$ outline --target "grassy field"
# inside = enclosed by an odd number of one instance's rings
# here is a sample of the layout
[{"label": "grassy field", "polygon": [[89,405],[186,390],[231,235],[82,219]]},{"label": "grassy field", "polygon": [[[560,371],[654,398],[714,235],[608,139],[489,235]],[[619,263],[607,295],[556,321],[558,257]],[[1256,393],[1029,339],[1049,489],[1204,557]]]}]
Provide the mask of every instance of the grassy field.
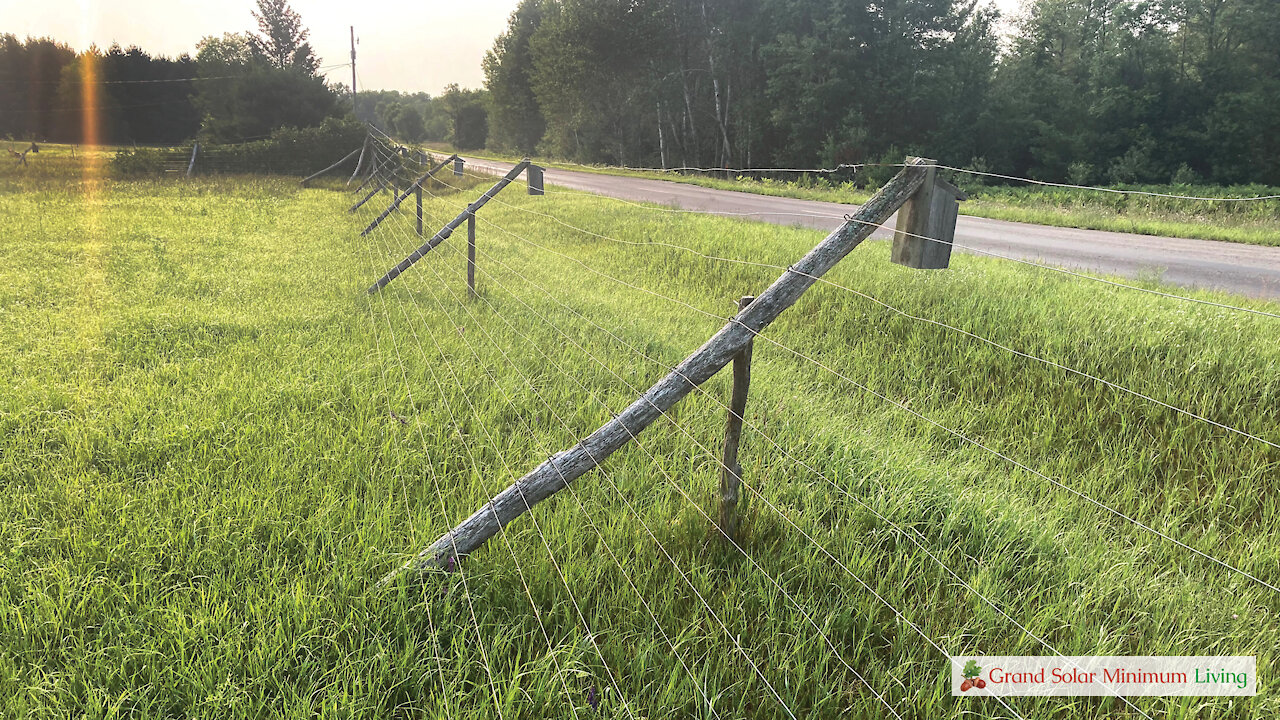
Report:
[{"label": "grassy field", "polygon": [[[946,171],[947,176],[970,193],[970,199],[960,204],[960,214],[1052,226],[1103,230],[1150,235],[1227,241],[1280,247],[1280,200],[1237,202],[1186,200],[1035,186],[1004,186],[984,185],[974,176]],[[851,182],[832,182],[820,175],[769,177],[716,177],[708,174],[640,171],[613,167],[549,161],[546,166],[570,170],[659,179],[717,189],[848,204],[862,203],[872,192]],[[1131,190],[1199,197],[1254,197],[1280,194],[1280,188],[1261,186],[1224,187],[1167,185],[1163,186],[1132,186]],[[518,158],[486,151],[468,155],[511,161]],[[879,182],[893,174],[894,168],[872,168]],[[454,152],[449,146],[434,144],[435,149]]]},{"label": "grassy field", "polygon": [[[460,232],[376,297],[363,289],[419,242],[403,211],[366,239],[357,234],[381,209],[372,202],[352,216],[340,185],[302,190],[289,178],[97,179],[66,158],[63,173],[0,173],[0,364],[8,373],[0,417],[0,718],[301,718],[782,717],[901,718],[1274,718],[1280,713],[1278,594],[938,429],[855,385],[854,381],[1261,580],[1280,585],[1280,450],[886,308],[842,288],[819,284],[757,342],[742,459],[749,503],[743,554],[721,545],[710,530],[728,385],[724,372],[606,464],[507,529],[452,573],[402,579],[381,593],[372,584],[526,471],[596,427],[720,327],[738,297],[763,290],[777,270],[712,260],[649,242],[675,236],[699,252],[786,266],[821,238],[812,231],[661,212],[577,194],[531,197],[509,190],[479,213],[478,299],[467,299]],[[914,272],[889,263],[886,243],[867,242],[827,277],[911,314],[940,321],[1099,376],[1266,439],[1280,443],[1280,320],[1162,298],[962,254],[948,272]],[[1260,679],[1256,698],[1010,699],[951,698],[945,654],[1053,654],[1040,640],[1066,655],[1257,655]],[[455,215],[478,190],[434,187],[426,202],[428,231]],[[524,210],[533,210],[627,243],[588,236]],[[1276,312],[1280,306],[1203,293],[1199,296]]]}]

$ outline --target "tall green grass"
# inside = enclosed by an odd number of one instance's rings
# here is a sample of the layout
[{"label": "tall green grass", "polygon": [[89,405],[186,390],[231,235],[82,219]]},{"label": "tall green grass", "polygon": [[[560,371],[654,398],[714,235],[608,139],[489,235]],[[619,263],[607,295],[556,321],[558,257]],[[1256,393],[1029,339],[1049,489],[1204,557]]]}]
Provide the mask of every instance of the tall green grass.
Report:
[{"label": "tall green grass", "polygon": [[[773,691],[797,717],[886,717],[878,692],[904,718],[1009,716],[991,701],[949,696],[947,660],[920,633],[954,654],[1049,654],[982,597],[1064,654],[1257,654],[1261,679],[1256,699],[1134,699],[1151,718],[1270,718],[1280,712],[1273,669],[1280,636],[1276,594],[973,447],[768,341],[758,341],[742,458],[749,505],[744,557],[716,540],[704,513],[713,515],[728,378],[718,376],[597,471],[511,525],[453,573],[403,579],[381,594],[372,584],[530,468],[598,426],[716,330],[741,295],[758,293],[778,271],[715,261],[649,242],[676,237],[699,252],[787,266],[821,237],[812,231],[669,213],[578,195],[524,196],[510,189],[480,212],[477,299],[466,298],[461,232],[373,298],[363,288],[420,242],[404,210],[367,239],[356,235],[381,208],[346,214],[353,197],[330,189],[300,190],[292,178],[221,178],[171,182],[111,182],[87,195],[71,175],[58,182],[19,178],[0,183],[0,356],[8,378],[0,409],[0,717],[786,717]],[[818,285],[766,333],[770,339],[1268,583],[1280,583],[1279,451],[936,326],[912,320],[836,287]],[[948,272],[911,271],[889,263],[887,244],[868,242],[828,277],[885,302],[1117,382],[1277,443],[1280,355],[1274,319],[1179,302],[986,259],[959,255]],[[1010,699],[1022,717],[1089,718],[1141,717],[1114,698]],[[428,231],[456,214],[480,189],[433,187],[426,200]],[[635,246],[586,235],[521,210],[535,210]],[[1202,294],[1276,313],[1277,305]]]}]

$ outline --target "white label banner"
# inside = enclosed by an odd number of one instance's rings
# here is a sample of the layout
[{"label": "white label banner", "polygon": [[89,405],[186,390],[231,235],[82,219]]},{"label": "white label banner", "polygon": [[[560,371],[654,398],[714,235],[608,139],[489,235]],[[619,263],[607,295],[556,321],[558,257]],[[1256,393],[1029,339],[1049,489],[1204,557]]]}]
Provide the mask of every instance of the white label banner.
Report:
[{"label": "white label banner", "polygon": [[1000,695],[1005,696],[1255,696],[1257,687],[1256,657],[1247,656],[960,656],[951,658],[952,694],[959,697]]}]

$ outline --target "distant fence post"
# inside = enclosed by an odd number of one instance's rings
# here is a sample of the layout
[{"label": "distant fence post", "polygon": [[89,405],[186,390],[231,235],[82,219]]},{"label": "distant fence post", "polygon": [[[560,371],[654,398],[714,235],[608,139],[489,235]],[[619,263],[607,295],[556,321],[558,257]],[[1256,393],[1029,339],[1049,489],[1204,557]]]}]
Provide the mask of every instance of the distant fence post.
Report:
[{"label": "distant fence post", "polygon": [[197,142],[193,144],[193,148],[188,167],[186,175],[187,177],[191,177],[193,173],[196,160],[199,148],[199,143]]},{"label": "distant fence post", "polygon": [[528,195],[544,195],[544,168],[530,164],[527,170],[527,181]]},{"label": "distant fence post", "polygon": [[967,195],[950,183],[937,176],[936,161],[924,158],[908,158],[908,163],[923,163],[927,169],[925,179],[919,190],[899,210],[891,253],[891,262],[917,269],[943,269],[948,268],[958,213],[958,201],[966,199]]},{"label": "distant fence post", "polygon": [[[725,441],[721,472],[720,492],[719,527],[728,542],[738,543],[740,490],[742,469],[738,461],[738,454],[750,381],[752,349],[753,343],[748,341],[744,348],[735,355],[732,362],[733,381],[731,399],[726,422]],[[740,313],[754,300],[754,296],[745,296],[737,303]]]},{"label": "distant fence post", "polygon": [[361,148],[360,155],[355,168],[347,183],[348,188],[352,181],[357,177],[364,165],[365,156],[369,146],[370,140],[370,135],[366,134],[364,141]]},{"label": "distant fence post", "polygon": [[443,227],[430,239],[419,247],[375,282],[367,291],[371,294],[379,291],[418,261],[433,249],[450,237],[463,222],[473,218],[475,214],[491,199],[517,177],[526,170],[527,162],[521,162],[514,167],[487,191]]},{"label": "distant fence post", "polygon": [[416,231],[418,236],[421,237],[423,233],[423,191],[420,184],[415,186],[416,196]]},{"label": "distant fence post", "polygon": [[473,298],[477,297],[475,286],[476,218],[474,211],[468,215],[468,246],[467,279],[469,296]]},{"label": "distant fence post", "polygon": [[453,170],[454,176],[462,176],[464,173],[464,166],[465,162],[463,158],[459,157],[455,154],[453,159],[454,161]]}]

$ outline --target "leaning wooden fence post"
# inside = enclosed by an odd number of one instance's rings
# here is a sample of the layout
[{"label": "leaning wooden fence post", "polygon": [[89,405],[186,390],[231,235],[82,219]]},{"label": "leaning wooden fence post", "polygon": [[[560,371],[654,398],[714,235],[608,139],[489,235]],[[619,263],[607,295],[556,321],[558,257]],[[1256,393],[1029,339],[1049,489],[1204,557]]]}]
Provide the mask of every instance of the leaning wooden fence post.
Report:
[{"label": "leaning wooden fence post", "polygon": [[539,196],[544,194],[544,168],[530,164],[528,168],[526,179],[527,181],[528,195]]},{"label": "leaning wooden fence post", "polygon": [[359,150],[354,150],[333,164],[303,179],[300,183],[301,186],[306,187],[310,181],[337,167],[348,160],[363,150]]},{"label": "leaning wooden fence post", "polygon": [[[719,521],[719,529],[728,542],[738,543],[738,522],[742,468],[737,460],[750,381],[752,348],[752,342],[748,341],[744,349],[735,356],[732,362],[733,382],[730,406],[727,415],[724,450],[721,473]],[[740,313],[754,300],[754,296],[744,296],[738,303]]]},{"label": "leaning wooden fence post", "polygon": [[477,297],[475,285],[476,217],[474,211],[468,215],[468,246],[467,279],[469,296],[473,298]]},{"label": "leaning wooden fence post", "polygon": [[416,197],[416,231],[418,236],[421,237],[423,233],[423,190],[420,184],[415,187]]},{"label": "leaning wooden fence post", "polygon": [[191,177],[193,173],[196,160],[199,148],[199,143],[197,142],[193,144],[193,148],[186,174],[187,177]]},{"label": "leaning wooden fence post", "polygon": [[936,161],[925,158],[908,158],[908,163],[918,163],[926,166],[926,177],[920,188],[899,210],[891,253],[891,262],[917,269],[946,269],[949,265],[958,211],[958,202],[968,198],[965,193],[937,175]]},{"label": "leaning wooden fence post", "polygon": [[370,142],[370,135],[366,134],[355,169],[347,182],[347,187],[351,186],[350,185],[359,174],[364,165],[365,156]]},{"label": "leaning wooden fence post", "polygon": [[349,209],[349,213],[353,213],[373,197],[384,190],[386,186],[386,181],[380,179],[376,185],[368,194]]},{"label": "leaning wooden fence post", "polygon": [[[570,448],[552,456],[521,477],[397,570],[382,578],[377,587],[386,587],[400,571],[448,567],[481,546],[503,527],[593,469],[659,419],[666,411],[728,364],[820,278],[883,224],[922,184],[926,170],[913,161],[903,169],[855,213],[793,265],[789,266],[767,289],[671,371],[653,385],[625,409]],[[440,238],[423,246],[395,269],[396,274],[444,239]],[[369,290],[375,292],[389,281],[386,277]]]}]

